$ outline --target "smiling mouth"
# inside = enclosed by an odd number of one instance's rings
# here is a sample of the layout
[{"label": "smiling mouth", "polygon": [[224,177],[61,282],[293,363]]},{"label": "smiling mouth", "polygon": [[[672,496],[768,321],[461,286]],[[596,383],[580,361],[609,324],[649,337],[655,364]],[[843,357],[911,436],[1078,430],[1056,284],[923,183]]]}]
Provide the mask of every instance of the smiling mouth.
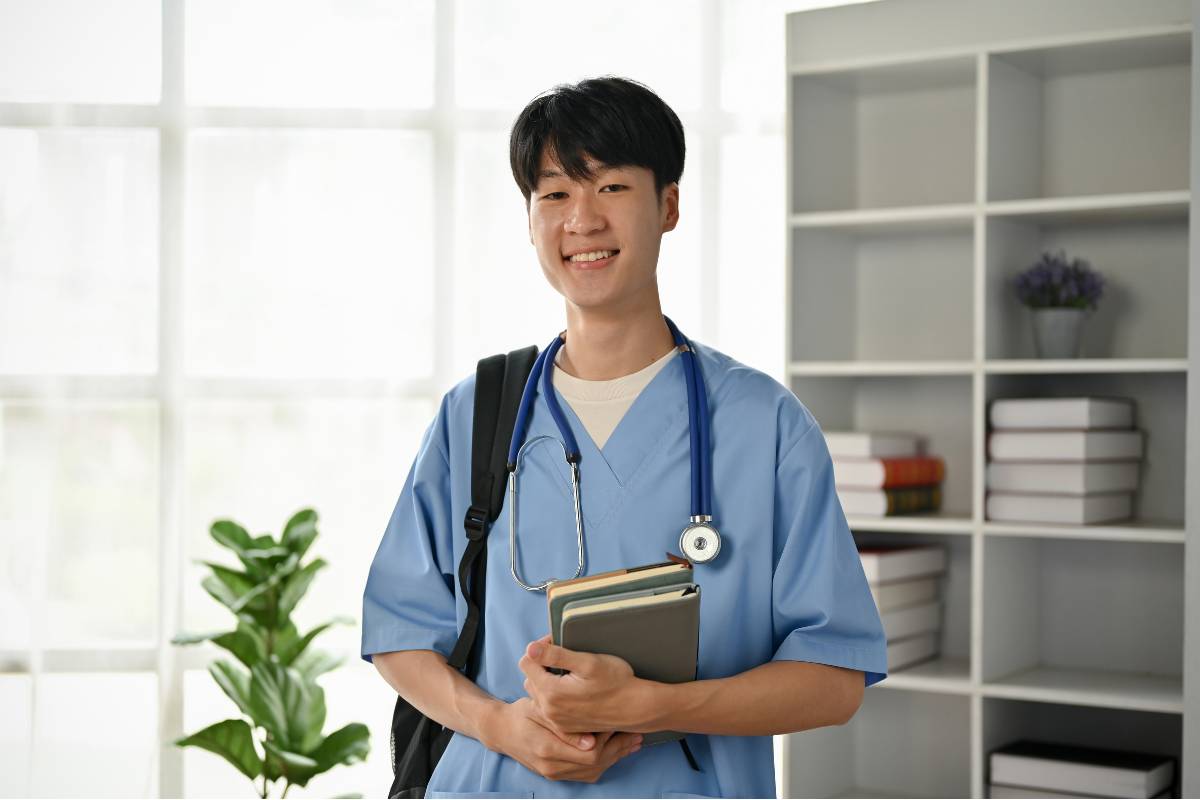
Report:
[{"label": "smiling mouth", "polygon": [[583,270],[596,269],[606,266],[619,254],[620,250],[601,250],[569,257],[563,259],[565,263],[572,267]]}]

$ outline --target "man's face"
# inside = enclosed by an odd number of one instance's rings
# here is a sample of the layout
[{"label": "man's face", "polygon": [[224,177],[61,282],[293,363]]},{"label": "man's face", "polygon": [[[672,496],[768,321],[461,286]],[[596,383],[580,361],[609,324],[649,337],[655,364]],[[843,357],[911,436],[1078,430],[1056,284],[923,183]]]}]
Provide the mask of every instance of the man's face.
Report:
[{"label": "man's face", "polygon": [[[571,303],[581,308],[618,310],[647,292],[656,290],[656,271],[662,232],[673,230],[678,220],[678,185],[673,183],[664,187],[661,203],[656,192],[653,171],[643,167],[608,167],[589,157],[588,162],[595,172],[593,181],[577,182],[564,175],[549,153],[544,152],[539,170],[540,178],[530,198],[529,213],[530,240],[535,246],[543,270],[550,284]],[[595,260],[571,260],[571,255],[606,251],[606,257]]]}]

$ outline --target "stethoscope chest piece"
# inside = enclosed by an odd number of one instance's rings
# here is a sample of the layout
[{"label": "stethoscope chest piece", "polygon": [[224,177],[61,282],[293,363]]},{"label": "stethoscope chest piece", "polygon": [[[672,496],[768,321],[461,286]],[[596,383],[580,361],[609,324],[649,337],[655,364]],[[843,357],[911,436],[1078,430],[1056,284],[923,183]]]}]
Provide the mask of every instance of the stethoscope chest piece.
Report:
[{"label": "stethoscope chest piece", "polygon": [[695,563],[705,563],[714,559],[718,554],[721,548],[721,538],[716,528],[706,522],[695,522],[684,528],[680,536],[679,546],[684,555],[691,561]]}]

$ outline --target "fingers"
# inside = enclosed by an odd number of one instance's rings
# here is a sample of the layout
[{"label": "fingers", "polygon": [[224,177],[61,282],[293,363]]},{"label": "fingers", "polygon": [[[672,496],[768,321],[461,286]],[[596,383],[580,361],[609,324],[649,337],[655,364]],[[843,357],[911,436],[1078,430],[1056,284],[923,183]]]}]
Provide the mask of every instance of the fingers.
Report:
[{"label": "fingers", "polygon": [[642,734],[634,733],[614,733],[603,747],[601,760],[606,766],[610,766],[620,759],[640,750],[643,738]]},{"label": "fingers", "polygon": [[573,651],[550,643],[550,638],[547,636],[530,643],[527,647],[525,655],[534,662],[544,667],[557,667],[585,676],[590,673],[590,669],[594,656],[590,654]]}]

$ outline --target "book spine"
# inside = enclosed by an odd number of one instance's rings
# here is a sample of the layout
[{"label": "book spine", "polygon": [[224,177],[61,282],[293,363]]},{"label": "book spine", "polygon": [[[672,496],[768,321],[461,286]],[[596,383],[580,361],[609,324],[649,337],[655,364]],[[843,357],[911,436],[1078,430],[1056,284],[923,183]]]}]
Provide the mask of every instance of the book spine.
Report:
[{"label": "book spine", "polygon": [[889,515],[939,509],[941,504],[941,490],[939,486],[902,489],[886,489],[887,507],[886,514]]},{"label": "book spine", "polygon": [[917,487],[940,483],[944,478],[944,462],[939,458],[920,457],[916,458],[881,458],[884,472],[883,488]]}]

